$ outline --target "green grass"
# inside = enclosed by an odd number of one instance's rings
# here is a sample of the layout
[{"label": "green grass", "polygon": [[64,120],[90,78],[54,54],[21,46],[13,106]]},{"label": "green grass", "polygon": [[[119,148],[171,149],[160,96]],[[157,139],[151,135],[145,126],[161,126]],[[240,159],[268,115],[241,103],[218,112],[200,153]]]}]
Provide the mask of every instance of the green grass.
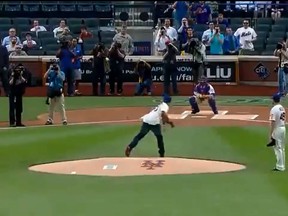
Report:
[{"label": "green grass", "polygon": [[[72,97],[66,97],[65,100],[66,109],[71,110],[91,108],[102,107],[111,107],[140,106],[155,106],[161,99],[161,97]],[[35,120],[39,114],[47,113],[48,107],[45,103],[45,98],[41,97],[24,97],[23,104],[24,108],[23,119],[24,121],[29,120]],[[220,105],[238,106],[243,105],[250,105],[257,106],[266,105],[264,106],[271,105],[270,97],[238,97],[219,96],[217,99],[217,104]],[[0,108],[1,110],[0,121],[7,121],[9,108],[8,102],[8,98],[4,97],[0,97]],[[171,105],[174,106],[184,106],[189,105],[188,101],[188,97],[178,96],[180,97],[173,97]],[[285,99],[284,105],[288,105],[288,103]]]},{"label": "green grass", "polygon": [[[197,158],[231,161],[245,164],[247,169],[236,172],[212,174],[177,175],[162,176],[108,177],[57,175],[31,172],[27,170],[30,165],[58,161],[113,156],[123,156],[125,147],[139,130],[140,125],[119,126],[111,125],[85,125],[81,126],[28,128],[15,130],[0,130],[0,171],[1,175],[0,194],[0,215],[11,216],[88,216],[92,215],[119,216],[189,216],[193,215],[198,216],[232,216],[269,216],[273,215],[286,216],[288,211],[288,201],[287,172],[281,173],[274,173],[270,171],[274,166],[275,160],[273,150],[266,147],[268,128],[259,127],[177,127],[172,129],[168,128],[164,133],[164,137],[167,156]],[[155,105],[154,98],[114,98],[106,98],[67,98],[67,108],[72,109],[79,109],[93,107],[122,106],[150,106]],[[133,156],[157,156],[157,148],[155,137],[149,133],[139,144],[133,152]],[[26,111],[24,115],[26,119],[33,119],[38,114],[45,112],[47,108],[43,98],[25,98]],[[7,104],[6,98],[0,98],[1,110],[1,118],[5,120],[5,108]],[[230,97],[221,97],[218,104],[228,104],[235,99]],[[180,105],[185,104],[184,97],[176,97],[173,105]],[[249,103],[260,105],[267,105],[270,101],[250,102],[255,98],[249,98]]]}]

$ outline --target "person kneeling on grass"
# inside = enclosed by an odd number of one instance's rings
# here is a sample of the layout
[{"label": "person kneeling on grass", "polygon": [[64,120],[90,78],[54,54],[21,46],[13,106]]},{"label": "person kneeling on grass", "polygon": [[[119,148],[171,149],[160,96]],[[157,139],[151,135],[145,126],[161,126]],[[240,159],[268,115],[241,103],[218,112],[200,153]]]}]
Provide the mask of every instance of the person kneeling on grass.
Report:
[{"label": "person kneeling on grass", "polygon": [[67,120],[64,102],[63,85],[65,79],[65,75],[63,71],[61,71],[59,65],[55,63],[50,66],[50,67],[44,75],[44,79],[48,79],[49,84],[48,86],[47,93],[48,99],[50,102],[50,104],[48,100],[49,107],[49,112],[48,119],[45,125],[52,125],[53,123],[53,116],[55,109],[56,105],[57,106],[59,107],[63,125],[67,125]]},{"label": "person kneeling on grass", "polygon": [[137,63],[135,68],[134,71],[139,77],[139,82],[136,87],[135,97],[136,96],[143,95],[143,91],[145,90],[146,87],[147,95],[151,95],[152,78],[151,69],[151,65],[147,63],[147,62],[143,60],[139,60]]}]

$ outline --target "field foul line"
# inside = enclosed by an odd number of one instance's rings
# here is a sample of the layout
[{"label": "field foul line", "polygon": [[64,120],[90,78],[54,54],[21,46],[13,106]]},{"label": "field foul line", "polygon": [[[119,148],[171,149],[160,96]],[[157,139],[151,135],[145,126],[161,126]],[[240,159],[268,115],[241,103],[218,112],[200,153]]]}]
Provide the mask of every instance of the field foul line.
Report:
[{"label": "field foul line", "polygon": [[185,112],[181,113],[181,115],[180,119],[185,119],[190,113],[190,111],[183,111]]},{"label": "field foul line", "polygon": [[102,124],[119,123],[139,122],[142,120],[138,119],[133,119],[131,120],[119,120],[103,121],[85,122],[72,123],[68,123],[68,125],[64,126],[62,124],[46,125],[39,125],[29,126],[29,125],[25,127],[0,127],[0,130],[7,130],[20,129],[33,128],[37,128],[48,127],[46,128],[53,127],[65,127],[81,125],[87,125]]}]

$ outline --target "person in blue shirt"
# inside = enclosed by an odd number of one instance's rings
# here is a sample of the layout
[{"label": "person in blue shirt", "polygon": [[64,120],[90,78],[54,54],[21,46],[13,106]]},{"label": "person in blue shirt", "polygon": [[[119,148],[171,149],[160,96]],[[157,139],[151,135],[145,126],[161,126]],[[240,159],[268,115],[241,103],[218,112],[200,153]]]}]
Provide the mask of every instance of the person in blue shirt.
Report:
[{"label": "person in blue shirt", "polygon": [[207,24],[210,20],[211,22],[212,18],[211,9],[209,5],[205,4],[205,1],[199,1],[199,4],[197,4],[193,5],[192,9],[191,9],[193,14],[196,18],[197,25],[198,24]]},{"label": "person in blue shirt", "polygon": [[222,13],[219,13],[217,18],[216,19],[216,23],[219,25],[225,25],[227,27],[229,24],[228,20],[224,18],[224,17]]},{"label": "person in blue shirt", "polygon": [[231,27],[226,27],[226,33],[224,39],[223,47],[223,51],[225,55],[238,55],[239,53],[240,44],[239,42],[239,38],[235,36],[234,35]]},{"label": "person in blue shirt", "polygon": [[53,118],[54,112],[56,107],[59,108],[62,121],[63,125],[67,125],[67,120],[64,101],[63,87],[64,85],[65,75],[63,71],[62,71],[57,63],[53,63],[44,75],[44,79],[48,79],[48,88],[47,95],[50,101],[49,106],[49,110],[48,119],[45,125],[52,125],[53,123]]},{"label": "person in blue shirt", "polygon": [[71,51],[74,53],[75,57],[73,61],[74,76],[75,84],[75,92],[74,90],[75,95],[81,95],[81,93],[79,91],[79,84],[82,78],[81,62],[82,56],[83,58],[83,53],[81,47],[82,46],[78,43],[78,39],[77,38],[73,38],[72,40]]},{"label": "person in blue shirt", "polygon": [[220,27],[216,25],[214,29],[215,29],[215,32],[209,40],[208,42],[210,45],[210,54],[213,55],[219,55],[223,54],[223,50],[222,47],[224,40],[224,35],[220,33]]},{"label": "person in blue shirt", "polygon": [[73,63],[75,56],[75,55],[70,49],[70,41],[64,39],[61,43],[62,44],[60,49],[57,51],[56,56],[60,61],[60,65],[61,71],[63,71],[65,75],[67,83],[68,86],[67,91],[68,96],[74,96],[74,68]]},{"label": "person in blue shirt", "polygon": [[177,28],[176,29],[180,26],[181,26],[182,22],[182,19],[186,17],[187,17],[187,13],[188,11],[189,5],[187,1],[174,1],[176,2],[172,5],[172,9],[173,7],[175,12],[174,14],[175,18],[174,16],[176,23],[173,25]]}]

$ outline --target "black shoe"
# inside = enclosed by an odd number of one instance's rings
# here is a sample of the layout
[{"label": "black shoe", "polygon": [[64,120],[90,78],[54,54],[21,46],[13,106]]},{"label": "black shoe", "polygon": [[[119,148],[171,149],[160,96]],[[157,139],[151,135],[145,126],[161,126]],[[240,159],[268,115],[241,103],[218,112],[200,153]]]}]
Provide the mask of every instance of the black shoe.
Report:
[{"label": "black shoe", "polygon": [[67,125],[67,121],[63,121],[62,123],[63,125]]},{"label": "black shoe", "polygon": [[50,105],[49,101],[48,100],[44,103],[46,103],[46,105]]},{"label": "black shoe", "polygon": [[272,169],[272,171],[274,171],[279,172],[277,171],[281,172],[282,171],[276,168]]},{"label": "black shoe", "polygon": [[12,127],[16,127],[16,124],[14,123],[12,124],[11,122],[9,126]]},{"label": "black shoe", "polygon": [[128,157],[129,157],[132,150],[128,145],[125,150],[125,156]]},{"label": "black shoe", "polygon": [[196,114],[200,112],[201,111],[198,111],[192,110],[191,114]]},{"label": "black shoe", "polygon": [[163,157],[164,157],[164,154],[161,154],[158,156]]},{"label": "black shoe", "polygon": [[17,124],[16,123],[16,127],[25,127],[25,125],[21,123]]},{"label": "black shoe", "polygon": [[276,140],[272,138],[271,139],[270,143],[269,143],[265,146],[270,147],[277,145],[276,144]]},{"label": "black shoe", "polygon": [[48,121],[50,120],[46,121],[45,125],[53,125],[52,121]]}]

